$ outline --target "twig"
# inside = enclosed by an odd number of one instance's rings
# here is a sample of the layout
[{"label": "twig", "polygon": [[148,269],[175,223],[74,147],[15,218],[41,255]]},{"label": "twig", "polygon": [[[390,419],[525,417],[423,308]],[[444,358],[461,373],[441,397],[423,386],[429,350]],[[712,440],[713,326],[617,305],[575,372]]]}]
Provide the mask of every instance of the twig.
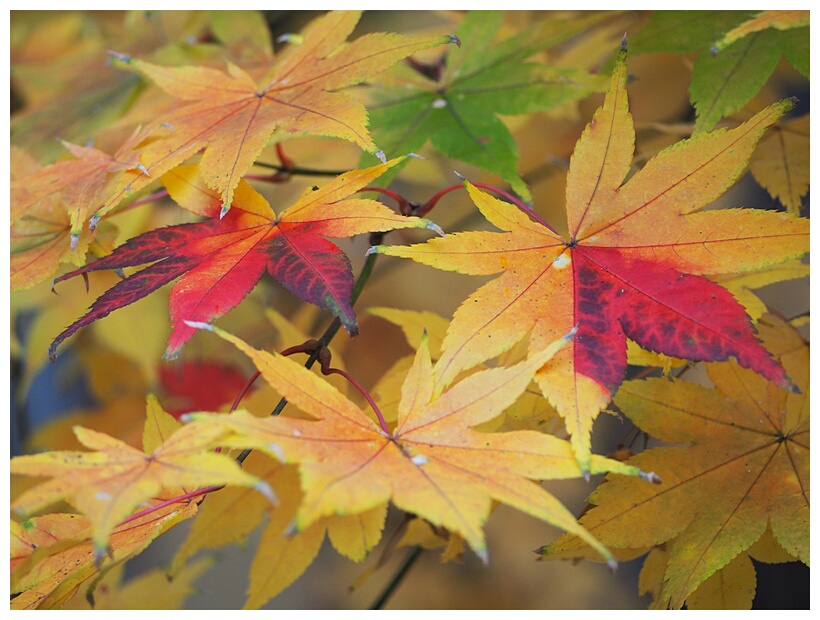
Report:
[{"label": "twig", "polygon": [[401,583],[401,582],[423,551],[422,547],[417,545],[413,547],[396,573],[379,596],[369,608],[371,610],[377,610],[382,609],[384,605]]}]

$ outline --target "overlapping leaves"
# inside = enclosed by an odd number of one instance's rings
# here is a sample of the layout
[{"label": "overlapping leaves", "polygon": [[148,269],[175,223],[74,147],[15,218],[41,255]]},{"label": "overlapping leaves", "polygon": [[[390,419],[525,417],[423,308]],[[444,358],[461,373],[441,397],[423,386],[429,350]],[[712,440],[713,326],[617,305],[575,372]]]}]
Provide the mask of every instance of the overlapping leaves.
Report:
[{"label": "overlapping leaves", "polygon": [[683,53],[700,52],[694,64],[690,92],[691,99],[697,114],[696,131],[710,130],[723,118],[740,109],[757,94],[772,74],[782,55],[806,77],[809,73],[809,11],[790,10],[783,11],[656,11],[648,25],[637,33],[631,43],[634,53],[669,51]]},{"label": "overlapping leaves", "polygon": [[437,151],[449,157],[470,163],[499,174],[521,196],[529,197],[529,191],[518,173],[518,151],[510,131],[497,115],[521,114],[544,110],[578,99],[605,87],[600,78],[577,69],[562,69],[538,62],[526,62],[537,52],[556,45],[600,20],[600,14],[573,20],[545,20],[496,44],[490,44],[502,26],[503,12],[476,11],[467,13],[456,32],[462,43],[461,49],[452,49],[435,65],[398,66],[383,80],[384,84],[373,93],[374,101],[369,107],[374,137],[377,143],[389,153],[416,152],[430,139]]},{"label": "overlapping leaves", "polygon": [[[279,417],[260,419],[239,410],[228,416],[193,414],[194,427],[223,430],[222,445],[262,450],[288,463],[298,463],[305,496],[294,520],[296,530],[303,530],[324,516],[364,512],[391,500],[396,506],[461,535],[481,558],[488,558],[482,527],[489,514],[491,499],[495,499],[578,535],[610,559],[610,553],[578,527],[575,518],[551,495],[530,479],[566,479],[582,475],[568,443],[550,435],[526,431],[494,434],[477,432],[469,428],[495,416],[521,394],[535,373],[567,340],[561,339],[528,360],[511,367],[488,370],[469,377],[439,397],[433,398],[433,370],[425,338],[403,385],[396,426],[392,430],[378,424],[332,386],[289,359],[258,350],[215,327],[199,324],[226,338],[251,357],[264,378],[295,405],[319,421]],[[596,455],[589,461],[593,471],[610,471],[655,478]]]},{"label": "overlapping leaves", "polygon": [[401,160],[397,159],[384,164],[343,174],[321,189],[308,189],[300,200],[280,214],[276,214],[267,201],[244,180],[240,182],[234,196],[234,207],[226,217],[220,217],[221,199],[217,192],[208,188],[202,179],[199,166],[183,166],[165,175],[163,180],[169,192],[181,206],[207,219],[202,222],[159,228],[130,239],[108,256],[59,277],[54,283],[91,272],[151,264],[114,286],[96,300],[88,313],[57,336],[48,351],[53,358],[60,342],[82,327],[144,297],[177,278],[169,301],[172,329],[165,355],[173,358],[194,332],[184,321],[208,321],[221,317],[239,303],[253,288],[266,270],[290,291],[305,300],[331,310],[351,334],[359,331],[350,302],[353,279],[350,263],[342,251],[327,239],[401,228],[426,227],[436,229],[427,219],[400,216],[376,201],[364,199],[345,199]]},{"label": "overlapping leaves", "polygon": [[[590,497],[593,506],[580,521],[606,544],[619,549],[640,549],[667,543],[661,582],[656,597],[662,606],[681,607],[701,583],[759,540],[769,526],[778,545],[791,555],[809,563],[809,413],[808,348],[799,333],[782,320],[768,314],[761,319],[760,330],[765,342],[794,378],[802,393],[789,392],[734,362],[706,365],[715,389],[680,380],[651,379],[624,383],[615,398],[616,403],[641,429],[671,446],[650,449],[628,461],[642,468],[651,467],[663,477],[664,486],[635,485],[619,476],[609,479]],[[557,558],[584,556],[583,543],[566,536],[542,549],[545,554]]]},{"label": "overlapping leaves", "polygon": [[236,463],[214,453],[215,439],[220,434],[213,429],[196,429],[189,426],[178,429],[179,423],[160,409],[155,399],[149,397],[144,445],[145,451],[140,451],[117,439],[82,427],[75,427],[74,431],[81,443],[94,451],[59,451],[15,457],[11,462],[11,474],[50,477],[48,481],[26,491],[12,502],[12,507],[18,514],[27,515],[61,500],[66,500],[86,515],[90,521],[94,551],[99,560],[110,548],[109,541],[112,531],[144,502],[159,495],[163,489],[179,489],[184,486],[199,487],[208,485],[235,484],[254,487],[272,497],[268,487],[240,469]]},{"label": "overlapping leaves", "polygon": [[231,207],[236,186],[257,158],[275,130],[293,133],[333,136],[354,142],[371,153],[378,150],[367,131],[367,112],[362,104],[338,90],[360,83],[419,50],[454,42],[451,36],[414,38],[396,34],[374,33],[348,43],[347,39],[359,20],[360,11],[337,11],[318,18],[309,24],[287,49],[257,79],[237,65],[230,63],[226,72],[206,67],[165,67],[126,57],[126,62],[182,103],[175,111],[156,121],[157,126],[170,127],[165,136],[139,144],[140,160],[147,172],[140,170],[126,176],[120,185],[100,207],[97,219],[119,203],[126,194],[138,190],[203,148],[201,171],[206,184],[220,196],[222,216]]},{"label": "overlapping leaves", "polygon": [[567,182],[567,209],[570,237],[565,240],[543,221],[466,184],[473,201],[492,224],[505,232],[465,232],[409,247],[377,246],[373,251],[412,259],[435,267],[476,275],[503,274],[474,293],[458,308],[443,344],[443,355],[437,367],[436,392],[440,393],[461,371],[504,352],[529,333],[531,351],[537,352],[576,324],[578,337],[535,376],[544,394],[564,417],[582,468],[588,467],[592,422],[622,382],[626,368],[626,337],[651,350],[677,357],[708,361],[734,358],[785,388],[791,384],[785,372],[760,344],[743,308],[728,291],[701,276],[761,269],[808,252],[808,221],[777,213],[741,209],[697,212],[721,195],[741,175],[762,132],[792,106],[788,99],[773,105],[735,129],[704,134],[666,149],[624,183],[630,169],[635,134],[626,96],[626,53],[622,50],[603,106],[597,111],[575,148]]}]

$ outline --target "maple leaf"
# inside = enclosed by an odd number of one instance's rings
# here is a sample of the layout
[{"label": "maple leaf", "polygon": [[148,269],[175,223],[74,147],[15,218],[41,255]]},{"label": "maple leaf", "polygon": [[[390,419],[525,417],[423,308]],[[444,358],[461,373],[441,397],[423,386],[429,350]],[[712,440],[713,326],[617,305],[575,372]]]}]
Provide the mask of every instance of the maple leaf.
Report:
[{"label": "maple leaf", "polygon": [[[809,557],[809,350],[799,333],[785,322],[767,314],[759,324],[765,342],[786,367],[804,393],[796,394],[785,390],[733,362],[705,365],[715,390],[680,380],[651,379],[624,383],[615,398],[616,405],[644,431],[662,441],[684,447],[653,447],[628,461],[641,468],[651,468],[662,476],[664,485],[649,489],[617,477],[607,479],[589,498],[593,506],[580,521],[605,544],[618,548],[639,548],[665,543],[670,552],[660,592],[660,604],[680,607],[701,583],[740,553],[750,548],[770,526],[778,545],[807,564]],[[583,557],[582,543],[565,536],[542,550],[551,557]]]},{"label": "maple leaf", "polygon": [[437,394],[461,371],[506,351],[530,332],[530,350],[538,351],[577,324],[578,336],[535,376],[542,391],[563,416],[582,468],[587,469],[592,422],[624,379],[627,336],[645,348],[685,359],[715,361],[732,357],[782,386],[791,385],[784,371],[759,343],[743,308],[728,291],[701,276],[761,269],[807,253],[809,222],[780,213],[738,209],[696,213],[723,193],[741,175],[761,133],[791,107],[790,100],[776,103],[737,128],[688,139],[661,152],[628,180],[635,130],[627,106],[625,49],[620,55],[605,101],[581,136],[571,160],[566,193],[570,239],[564,239],[534,214],[530,215],[465,183],[471,197],[490,223],[505,232],[465,232],[413,246],[375,246],[372,251],[411,259],[436,267],[478,276],[505,272],[471,295],[457,310],[443,344],[444,352],[437,366]]},{"label": "maple leaf", "polygon": [[76,159],[54,163],[24,177],[11,182],[11,223],[13,224],[34,205],[47,198],[57,199],[68,212],[71,224],[71,250],[75,248],[89,213],[95,209],[98,197],[111,176],[117,176],[134,169],[144,170],[139,161],[139,153],[132,149],[145,139],[148,133],[137,127],[113,156],[94,148],[63,142],[64,147],[74,155]]},{"label": "maple leaf", "polygon": [[381,147],[391,152],[417,152],[429,138],[440,153],[499,174],[520,196],[529,197],[529,190],[517,171],[519,154],[510,131],[497,115],[511,115],[546,110],[586,96],[605,87],[600,77],[578,69],[559,68],[525,60],[542,50],[556,45],[605,17],[603,13],[572,20],[544,20],[494,45],[490,44],[502,25],[504,18],[502,11],[471,11],[466,14],[458,27],[457,35],[462,44],[461,49],[453,49],[435,65],[422,65],[414,69],[400,65],[382,80],[384,84],[373,92],[374,102],[368,106],[374,138]]},{"label": "maple leaf", "polygon": [[360,83],[419,50],[456,41],[452,36],[412,37],[387,33],[371,33],[349,43],[345,41],[359,21],[359,11],[336,11],[312,21],[298,37],[299,43],[288,47],[257,81],[238,65],[229,62],[227,72],[205,67],[165,67],[126,57],[122,59],[173,97],[184,102],[175,111],[159,119],[157,124],[172,128],[167,136],[140,147],[141,161],[151,176],[141,171],[130,174],[100,207],[92,224],[120,202],[124,195],[139,189],[204,148],[201,166],[206,183],[221,196],[222,216],[231,207],[235,188],[266,145],[274,130],[337,137],[354,142],[370,153],[379,151],[367,132],[367,113],[363,105],[339,90]]},{"label": "maple leaf", "polygon": [[758,93],[774,71],[782,55],[799,71],[808,78],[809,58],[809,40],[808,11],[655,11],[649,24],[630,39],[630,47],[634,53],[669,51],[680,53],[700,52],[695,60],[690,87],[690,99],[698,114],[694,132],[709,130],[722,118],[740,109]]},{"label": "maple leaf", "polygon": [[[295,530],[302,531],[324,516],[361,513],[391,500],[396,506],[461,535],[485,562],[488,558],[482,527],[490,512],[490,499],[498,500],[581,537],[599,550],[603,557],[611,559],[610,553],[582,530],[565,507],[531,479],[563,479],[581,476],[569,443],[547,434],[525,431],[498,434],[480,433],[469,428],[497,415],[521,394],[534,374],[567,340],[563,338],[519,365],[475,373],[432,402],[433,370],[425,338],[404,384],[395,428],[389,433],[331,385],[288,358],[255,349],[230,334],[207,324],[195,325],[215,332],[251,357],[264,378],[290,402],[319,420],[272,417],[261,419],[239,410],[227,416],[189,414],[195,426],[224,429],[221,445],[258,448],[288,463],[298,463],[305,496],[295,519]],[[590,466],[596,471],[609,470],[654,479],[654,475],[593,455]]]},{"label": "maple leaf", "polygon": [[795,118],[782,121],[773,126],[771,133],[762,139],[749,164],[749,169],[759,184],[784,205],[789,213],[799,214],[801,206],[801,199],[808,192],[810,181],[809,159],[810,145],[810,115],[806,114]]},{"label": "maple leaf", "polygon": [[751,320],[756,321],[769,311],[763,300],[751,291],[754,289],[759,289],[775,283],[805,278],[805,287],[809,286],[810,265],[799,259],[794,259],[768,268],[753,272],[718,275],[709,278],[729,290],[744,307]]},{"label": "maple leaf", "polygon": [[[43,170],[35,159],[21,148],[11,146],[11,219],[10,242],[10,285],[13,292],[33,287],[54,274],[62,263],[71,262],[78,266],[82,265],[90,245],[98,233],[85,230],[81,237],[72,238],[72,246],[67,242],[71,234],[71,221],[65,203],[56,196],[44,194],[41,199],[31,201],[24,210],[20,208],[21,191],[29,191],[28,184],[34,179],[40,178]],[[52,178],[51,182],[57,182],[57,178]]]},{"label": "maple leaf", "polygon": [[[428,311],[416,311],[388,308],[368,308],[367,313],[380,317],[402,328],[408,343],[414,350],[418,350],[425,333],[433,362],[437,361],[441,354],[441,344],[445,338],[449,322],[439,315]],[[548,420],[560,419],[557,413],[549,404],[543,396],[535,383],[531,382],[522,395],[497,418],[481,425],[476,429],[484,431],[511,430],[526,427],[545,432],[548,427],[543,424]],[[388,421],[394,421],[401,395],[402,383],[413,363],[413,354],[400,359],[387,371],[379,379],[372,390],[375,399]],[[511,365],[526,357],[526,350],[522,347],[514,347],[499,358],[498,365]],[[551,428],[548,432],[559,436],[559,429]]]},{"label": "maple leaf", "polygon": [[806,10],[770,10],[762,11],[752,18],[740,24],[727,33],[712,46],[713,53],[717,53],[743,37],[769,28],[783,31],[808,26],[810,21],[810,12]]},{"label": "maple leaf", "polygon": [[144,442],[145,451],[137,450],[113,437],[77,426],[73,429],[79,441],[94,452],[69,451],[49,452],[12,458],[10,473],[31,476],[47,476],[53,479],[28,490],[12,502],[12,508],[20,514],[29,514],[64,498],[85,514],[91,521],[94,549],[99,559],[108,550],[111,532],[143,502],[158,495],[163,488],[177,488],[184,484],[197,486],[231,484],[250,486],[266,494],[273,501],[272,493],[267,485],[242,471],[234,461],[214,453],[215,429],[196,429],[186,426],[174,431],[180,424],[161,409],[153,396],[148,396]]},{"label": "maple leaf", "polygon": [[353,279],[350,263],[342,251],[327,239],[402,228],[438,228],[426,219],[398,215],[380,203],[366,199],[345,199],[403,159],[398,158],[384,164],[343,174],[321,189],[308,189],[296,203],[277,215],[265,199],[243,180],[237,187],[233,208],[225,218],[220,218],[221,197],[206,186],[196,165],[183,166],[165,175],[163,180],[171,196],[183,207],[209,219],[201,222],[171,226],[150,231],[129,240],[108,256],[59,277],[54,283],[93,271],[115,269],[152,263],[114,286],[96,300],[88,313],[55,338],[49,349],[52,360],[60,342],[82,327],[146,296],[179,277],[171,292],[169,303],[172,328],[165,353],[166,358],[173,358],[195,331],[182,321],[208,321],[221,317],[238,304],[256,284],[266,269],[277,281],[302,299],[331,310],[351,334],[357,333],[358,328],[350,301]]},{"label": "maple leaf", "polygon": [[61,513],[36,516],[12,527],[12,593],[20,593],[11,602],[11,609],[59,608],[84,586],[88,588],[94,584],[93,578],[142,552],[152,541],[178,523],[196,515],[199,504],[195,501],[171,502],[162,496],[148,501],[153,510],[126,523],[115,527],[110,536],[111,558],[99,565],[99,555],[92,539],[92,522],[82,515]]},{"label": "maple leaf", "polygon": [[[708,577],[686,600],[686,609],[752,609],[757,587],[757,577],[753,560],[769,563],[793,562],[797,560],[778,545],[769,526],[762,537],[746,551],[739,554],[725,566]],[[639,594],[651,594],[653,601],[649,609],[661,609],[665,607],[662,595],[664,579],[671,553],[668,544],[653,549],[644,560],[639,579]]]}]

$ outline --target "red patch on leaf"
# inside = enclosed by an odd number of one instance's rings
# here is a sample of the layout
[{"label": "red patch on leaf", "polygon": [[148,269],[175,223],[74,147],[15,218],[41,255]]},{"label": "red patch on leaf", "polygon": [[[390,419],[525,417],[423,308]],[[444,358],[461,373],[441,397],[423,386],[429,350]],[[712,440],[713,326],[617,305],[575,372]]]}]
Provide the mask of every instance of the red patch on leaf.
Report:
[{"label": "red patch on leaf", "polygon": [[745,310],[726,289],[703,277],[684,273],[664,264],[630,257],[628,251],[612,248],[575,246],[572,250],[575,286],[575,316],[580,328],[576,336],[575,363],[579,372],[596,380],[612,392],[620,385],[626,370],[626,337],[631,338],[646,349],[695,361],[722,361],[734,358],[743,367],[750,368],[785,388],[791,384],[782,366],[769,356],[758,340]]},{"label": "red patch on leaf", "polygon": [[165,227],[134,237],[114,250],[112,254],[57,278],[56,282],[93,271],[150,265],[127,277],[98,298],[87,313],[56,337],[48,351],[53,360],[58,344],[79,329],[119,308],[136,301],[178,278],[171,291],[169,306],[173,330],[165,352],[166,358],[173,358],[196,331],[184,321],[209,322],[222,316],[235,307],[254,287],[266,269],[274,279],[300,298],[330,310],[352,336],[359,332],[350,300],[353,284],[351,265],[342,251],[325,237],[337,238],[398,228],[425,227],[430,223],[422,218],[405,217],[372,200],[346,198],[399,162],[400,158],[382,165],[343,174],[321,189],[306,192],[294,205],[277,215],[264,198],[243,181],[237,186],[233,207],[222,218],[220,196],[204,184],[196,166],[183,166],[162,178],[171,194],[183,207],[208,218],[202,222]]}]

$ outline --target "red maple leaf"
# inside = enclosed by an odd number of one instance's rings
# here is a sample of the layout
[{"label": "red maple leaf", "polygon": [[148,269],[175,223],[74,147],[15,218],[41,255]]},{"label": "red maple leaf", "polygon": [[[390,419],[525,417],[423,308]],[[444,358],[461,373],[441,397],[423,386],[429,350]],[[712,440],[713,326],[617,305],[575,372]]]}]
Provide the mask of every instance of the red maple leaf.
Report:
[{"label": "red maple leaf", "polygon": [[130,239],[108,256],[59,277],[56,282],[97,270],[119,269],[152,263],[114,286],[96,300],[86,315],[76,321],[56,337],[49,349],[50,358],[55,359],[57,345],[80,328],[124,306],[135,302],[179,277],[171,292],[169,305],[173,330],[164,355],[172,359],[194,332],[184,321],[207,322],[222,316],[236,306],[254,287],[265,271],[298,297],[332,311],[352,335],[359,331],[350,302],[353,279],[350,263],[344,253],[325,237],[337,238],[401,228],[438,228],[428,220],[398,215],[378,202],[367,199],[344,199],[368,184],[403,158],[397,158],[384,164],[343,174],[323,188],[308,191],[293,205],[278,216],[265,199],[243,180],[237,188],[231,210],[220,220],[221,197],[202,180],[197,165],[181,166],[162,177],[172,197],[185,208],[208,218],[204,221],[160,228]]}]

